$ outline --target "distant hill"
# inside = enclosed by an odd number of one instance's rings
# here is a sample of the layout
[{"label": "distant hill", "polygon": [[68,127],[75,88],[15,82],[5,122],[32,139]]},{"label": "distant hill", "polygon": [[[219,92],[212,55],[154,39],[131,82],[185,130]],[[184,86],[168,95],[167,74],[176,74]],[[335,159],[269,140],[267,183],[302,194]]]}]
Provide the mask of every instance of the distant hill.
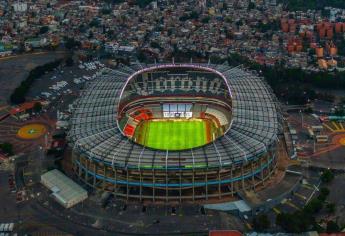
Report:
[{"label": "distant hill", "polygon": [[343,0],[278,0],[278,3],[283,3],[286,7],[288,9],[293,11],[298,10],[304,11],[310,9],[314,9],[321,10],[325,7],[330,7],[341,8],[345,9],[345,1]]},{"label": "distant hill", "polygon": [[[153,0],[128,0],[128,3],[131,4],[137,5],[142,8],[143,8],[150,4]],[[123,2],[126,0],[102,0],[107,3],[118,4]]]}]

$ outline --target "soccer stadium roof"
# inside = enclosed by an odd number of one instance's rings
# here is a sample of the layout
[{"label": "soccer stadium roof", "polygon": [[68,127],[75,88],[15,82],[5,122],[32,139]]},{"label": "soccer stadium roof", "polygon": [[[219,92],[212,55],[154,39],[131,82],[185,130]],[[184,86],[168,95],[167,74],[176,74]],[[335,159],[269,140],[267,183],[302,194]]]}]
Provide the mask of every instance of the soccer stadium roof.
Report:
[{"label": "soccer stadium roof", "polygon": [[[130,168],[144,169],[163,168],[172,169],[229,166],[255,159],[268,151],[271,145],[276,141],[279,128],[278,105],[270,88],[263,79],[238,67],[230,67],[226,65],[200,64],[159,64],[149,65],[137,64],[130,67],[125,66],[115,70],[108,70],[92,82],[82,92],[80,97],[75,104],[75,108],[71,123],[71,127],[68,138],[73,147],[94,161],[107,163],[109,165]],[[216,72],[224,78],[231,91],[233,109],[232,113],[233,117],[231,128],[226,134],[203,147],[180,151],[173,151],[153,150],[135,143],[123,135],[118,126],[117,118],[120,99],[125,86],[134,73],[148,69],[152,70],[167,67],[176,67],[181,67],[212,70]]]}]

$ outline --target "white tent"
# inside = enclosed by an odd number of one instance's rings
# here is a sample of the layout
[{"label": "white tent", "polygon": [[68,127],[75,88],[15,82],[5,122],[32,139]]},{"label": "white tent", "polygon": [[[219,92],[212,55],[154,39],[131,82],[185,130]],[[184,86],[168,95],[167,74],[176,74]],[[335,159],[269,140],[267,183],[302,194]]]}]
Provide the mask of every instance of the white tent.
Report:
[{"label": "white tent", "polygon": [[84,200],[88,197],[87,191],[80,186],[72,180],[56,169],[47,172],[41,176],[41,183],[45,186],[52,191],[52,195],[56,201],[66,208],[69,208],[75,205]]}]

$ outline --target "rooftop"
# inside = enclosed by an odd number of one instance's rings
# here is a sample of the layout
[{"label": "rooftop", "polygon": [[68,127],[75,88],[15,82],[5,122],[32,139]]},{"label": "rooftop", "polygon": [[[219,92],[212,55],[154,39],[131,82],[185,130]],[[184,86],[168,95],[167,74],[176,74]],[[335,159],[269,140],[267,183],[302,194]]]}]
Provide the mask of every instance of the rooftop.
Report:
[{"label": "rooftop", "polygon": [[48,172],[47,172],[41,176],[41,181],[46,187],[50,189],[53,193],[52,195],[56,198],[57,201],[63,205],[68,207],[69,206],[71,202],[76,202],[81,201],[87,198],[87,191],[85,190],[80,186],[57,169],[55,169]]}]

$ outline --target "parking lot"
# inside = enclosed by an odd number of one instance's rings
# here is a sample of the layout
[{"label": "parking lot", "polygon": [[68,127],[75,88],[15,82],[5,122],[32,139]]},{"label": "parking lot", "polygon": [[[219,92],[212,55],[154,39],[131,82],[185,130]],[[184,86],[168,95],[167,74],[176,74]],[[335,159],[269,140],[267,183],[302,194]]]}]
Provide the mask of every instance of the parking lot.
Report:
[{"label": "parking lot", "polygon": [[0,207],[0,222],[7,222],[5,223],[17,221],[18,217],[16,200],[16,185],[15,181],[14,174],[12,171],[8,170],[0,170],[0,198],[2,203]]},{"label": "parking lot", "polygon": [[6,104],[13,90],[25,79],[29,72],[29,71],[38,66],[65,56],[65,52],[43,52],[41,53],[29,54],[17,56],[18,57],[2,58],[0,61],[0,105]]},{"label": "parking lot", "polygon": [[67,67],[69,66],[60,67],[56,68],[53,72],[47,74],[36,80],[30,89],[27,95],[28,99],[43,99],[48,101],[51,105],[51,110],[63,110],[68,109],[68,106],[79,93],[80,89],[82,89],[86,82],[88,82],[94,79],[105,65],[99,61],[93,61],[84,63],[80,62],[76,62],[73,66]]},{"label": "parking lot", "polygon": [[[299,158],[309,162],[310,165],[317,167],[341,169],[345,167],[345,159],[342,157],[345,150],[345,146],[342,144],[342,140],[345,140],[345,122],[327,121],[321,122],[320,117],[314,114],[309,114],[298,112],[289,112],[288,121],[294,144]],[[313,126],[322,128],[312,137],[310,132]],[[325,140],[321,142],[316,141],[316,135],[325,136]]]},{"label": "parking lot", "polygon": [[318,171],[309,170],[303,168],[302,173],[304,177],[302,183],[290,194],[286,197],[280,201],[280,203],[271,209],[267,214],[269,218],[273,228],[279,228],[275,223],[277,215],[281,213],[292,213],[303,208],[310,200],[314,196],[316,196],[320,184],[319,175]]}]

